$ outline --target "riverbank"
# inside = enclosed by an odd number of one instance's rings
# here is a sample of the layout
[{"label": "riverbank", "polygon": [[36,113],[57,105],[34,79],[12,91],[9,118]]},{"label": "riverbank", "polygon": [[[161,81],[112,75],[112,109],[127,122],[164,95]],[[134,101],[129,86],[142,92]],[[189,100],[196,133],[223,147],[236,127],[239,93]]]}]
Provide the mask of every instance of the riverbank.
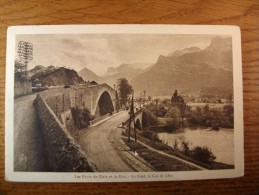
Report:
[{"label": "riverbank", "polygon": [[186,163],[180,161],[176,159],[171,158],[168,156],[163,155],[153,151],[149,149],[145,146],[139,142],[134,142],[136,141],[131,140],[131,142],[128,142],[128,138],[124,137],[126,138],[123,138],[124,143],[130,148],[130,150],[134,151],[135,155],[139,155],[142,158],[156,171],[186,171],[199,170],[199,168],[193,166]]},{"label": "riverbank", "polygon": [[[129,142],[128,143],[127,139],[124,139],[125,144],[129,146],[131,150],[135,151],[144,159],[148,162],[152,163],[151,164],[156,170],[161,171],[176,171],[193,170],[197,170],[196,168],[192,167],[186,167],[186,163],[182,163],[178,161],[173,160],[173,163],[171,160],[173,159],[164,158],[162,157],[163,155],[157,153],[149,150],[142,145],[141,146],[141,142],[159,151],[161,151],[169,155],[175,156],[179,158],[210,170],[225,169],[233,169],[234,167],[235,166],[217,162],[205,163],[203,163],[199,162],[185,155],[164,143],[157,137],[157,133],[147,130],[140,130],[142,131],[137,130],[137,138],[140,144],[133,141]],[[125,136],[129,136],[128,135],[127,129],[124,133]],[[170,164],[175,164],[175,167],[171,167],[173,166]],[[134,137],[133,133],[132,131],[131,136]]]},{"label": "riverbank", "polygon": [[223,128],[219,131],[214,131],[209,128],[205,129],[198,129],[194,130],[186,127],[186,128],[180,130],[175,133],[159,133],[157,134],[160,140],[174,149],[182,150],[184,149],[180,147],[184,144],[188,147],[186,151],[187,153],[192,150],[198,147],[207,148],[207,152],[210,152],[217,158],[212,161],[220,162],[225,164],[234,165],[234,129],[227,129]]}]

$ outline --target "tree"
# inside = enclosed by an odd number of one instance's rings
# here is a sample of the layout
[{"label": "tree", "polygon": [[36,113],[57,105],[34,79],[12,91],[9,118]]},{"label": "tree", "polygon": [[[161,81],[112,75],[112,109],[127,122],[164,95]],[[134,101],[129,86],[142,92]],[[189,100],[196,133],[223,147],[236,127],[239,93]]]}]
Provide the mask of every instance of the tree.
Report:
[{"label": "tree", "polygon": [[179,96],[177,91],[176,89],[172,97],[171,98],[171,103],[173,106],[177,106],[178,107],[180,111],[180,115],[182,127],[183,127],[183,122],[185,115],[186,105],[182,96]]},{"label": "tree", "polygon": [[196,146],[192,151],[192,158],[200,162],[204,163],[211,164],[216,158],[209,148],[205,147],[207,146],[199,147],[201,146]]},{"label": "tree", "polygon": [[173,95],[173,96],[175,99],[178,95],[178,93],[176,89]]},{"label": "tree", "polygon": [[92,120],[93,117],[91,116],[90,111],[86,108],[82,109],[78,107],[72,107],[71,110],[72,115],[75,125],[78,129],[87,128],[89,124],[89,121]]},{"label": "tree", "polygon": [[24,70],[24,66],[25,66],[23,62],[17,59],[15,61],[15,79],[18,80],[24,80],[25,76]]},{"label": "tree", "polygon": [[148,96],[148,101],[151,102],[152,98],[151,96]]},{"label": "tree", "polygon": [[121,104],[125,105],[127,101],[128,95],[132,93],[133,91],[132,86],[129,84],[127,79],[125,78],[120,78],[117,83],[118,83],[118,88],[121,101]]}]

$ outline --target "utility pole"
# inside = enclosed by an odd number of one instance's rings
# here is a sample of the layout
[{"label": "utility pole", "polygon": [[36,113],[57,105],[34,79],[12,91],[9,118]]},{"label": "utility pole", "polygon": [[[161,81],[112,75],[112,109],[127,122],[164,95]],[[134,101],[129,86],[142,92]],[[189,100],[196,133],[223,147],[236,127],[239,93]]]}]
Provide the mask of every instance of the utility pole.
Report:
[{"label": "utility pole", "polygon": [[129,128],[129,140],[130,138],[131,123],[131,121],[133,122],[134,134],[135,142],[137,142],[136,128],[135,125],[135,119],[134,104],[134,92],[133,92],[131,101],[130,112]]},{"label": "utility pole", "polygon": [[130,142],[131,126],[131,108],[129,114],[130,115],[129,120],[129,127],[128,138],[128,142]]},{"label": "utility pole", "polygon": [[134,105],[134,93],[133,91],[132,100],[132,108],[133,122],[134,130],[135,142],[137,142],[136,128],[135,125],[135,118]]},{"label": "utility pole", "polygon": [[27,66],[29,62],[33,59],[33,47],[32,43],[21,41],[18,44],[18,54],[21,61],[23,62],[24,66],[23,65],[21,72],[24,74],[22,75],[26,80],[27,78]]},{"label": "utility pole", "polygon": [[135,141],[136,143],[137,141],[136,131],[135,124],[135,120],[134,105],[134,94],[133,92],[132,96],[130,108],[130,112],[128,113],[130,113],[129,124],[129,131],[128,142],[130,142],[131,126],[131,122],[133,122],[134,133]]}]

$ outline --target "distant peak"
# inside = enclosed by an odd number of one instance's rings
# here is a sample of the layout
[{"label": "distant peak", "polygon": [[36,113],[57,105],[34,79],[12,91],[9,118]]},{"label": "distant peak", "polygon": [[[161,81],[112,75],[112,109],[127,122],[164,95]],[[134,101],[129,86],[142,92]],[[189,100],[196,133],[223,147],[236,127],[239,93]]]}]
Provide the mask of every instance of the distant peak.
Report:
[{"label": "distant peak", "polygon": [[176,57],[181,56],[188,53],[192,53],[201,51],[201,49],[197,47],[188,47],[190,48],[186,48],[181,50],[177,50],[167,56],[171,57]]},{"label": "distant peak", "polygon": [[106,74],[108,75],[122,73],[128,73],[130,71],[142,71],[152,66],[154,64],[152,63],[123,63],[121,64],[117,67],[108,67]]},{"label": "distant peak", "polygon": [[90,73],[95,74],[94,72],[89,69],[85,67],[85,68],[82,69],[78,72],[82,73],[86,72]]},{"label": "distant peak", "polygon": [[162,59],[167,58],[163,55],[161,55],[158,57],[158,61]]},{"label": "distant peak", "polygon": [[78,73],[78,75],[82,77],[85,81],[93,81],[93,80],[97,82],[100,82],[101,81],[99,76],[94,73],[94,72],[87,68],[85,68],[81,69]]},{"label": "distant peak", "polygon": [[79,71],[79,72],[88,70],[90,69],[84,68]]},{"label": "distant peak", "polygon": [[231,50],[232,41],[230,37],[221,37],[217,36],[212,39],[211,44],[204,50],[210,51],[214,51],[214,52],[218,50],[227,50],[225,51]]},{"label": "distant peak", "polygon": [[214,37],[211,42],[210,46],[214,46],[227,45],[231,44],[231,38],[229,37],[222,37],[216,36],[218,37]]},{"label": "distant peak", "polygon": [[107,72],[107,74],[112,74],[116,72],[116,68],[112,67],[108,67]]}]

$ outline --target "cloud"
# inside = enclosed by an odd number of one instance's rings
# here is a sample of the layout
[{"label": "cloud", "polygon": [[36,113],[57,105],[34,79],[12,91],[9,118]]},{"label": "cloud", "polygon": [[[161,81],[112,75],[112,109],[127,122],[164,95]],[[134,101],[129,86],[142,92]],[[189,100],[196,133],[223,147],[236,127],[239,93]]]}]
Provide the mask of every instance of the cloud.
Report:
[{"label": "cloud", "polygon": [[175,35],[141,34],[68,34],[50,35],[47,34],[43,35],[18,35],[16,38],[16,43],[21,40],[33,43],[34,50],[33,53],[33,59],[29,64],[29,68],[33,68],[36,65],[42,65],[46,66],[50,65],[59,66],[68,66],[78,71],[83,68],[88,68],[96,73],[100,75],[105,73],[108,67],[116,67],[123,63],[155,63],[160,55],[166,55],[173,52],[177,49],[183,49],[192,46],[200,47],[202,49],[209,45],[212,35],[207,36],[203,35]]},{"label": "cloud", "polygon": [[70,40],[66,39],[63,46],[62,51],[66,60],[66,62],[69,62],[73,64],[71,65],[74,69],[79,70],[86,67],[87,68],[91,70],[100,75],[105,73],[107,69],[108,66],[113,66],[116,61],[115,57],[111,51],[108,41],[105,39],[93,39],[87,40],[83,39],[79,40]]}]

